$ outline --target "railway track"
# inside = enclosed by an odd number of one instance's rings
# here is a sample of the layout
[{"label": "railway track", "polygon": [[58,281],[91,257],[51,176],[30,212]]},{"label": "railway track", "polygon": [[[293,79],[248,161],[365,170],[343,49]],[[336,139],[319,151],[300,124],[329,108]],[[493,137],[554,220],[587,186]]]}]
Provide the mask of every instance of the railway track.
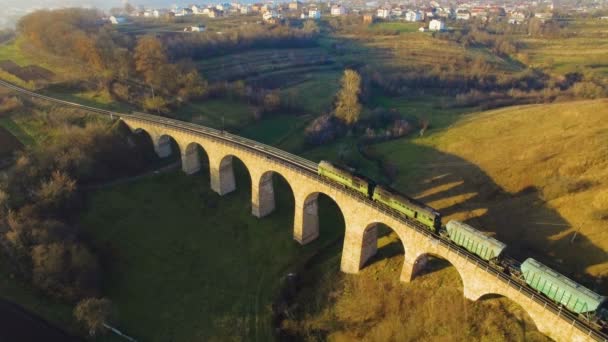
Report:
[{"label": "railway track", "polygon": [[[129,118],[156,124],[166,125],[181,131],[194,134],[202,134],[227,144],[232,144],[261,155],[272,160],[283,164],[306,176],[351,196],[358,201],[372,207],[386,215],[390,216],[440,244],[444,247],[465,258],[481,269],[491,274],[507,285],[525,294],[533,300],[580,330],[596,341],[608,342],[608,334],[604,333],[583,318],[563,308],[533,289],[493,267],[489,263],[463,248],[454,244],[415,221],[409,219],[365,197],[356,192],[337,185],[317,175],[317,163],[267,145],[223,131],[195,124],[172,119],[139,112],[123,113],[111,111],[54,98],[21,88],[10,83],[0,80],[0,85],[11,89],[22,94],[60,104],[81,109],[108,116],[112,119]],[[513,264],[521,264],[516,259],[508,258]]]}]

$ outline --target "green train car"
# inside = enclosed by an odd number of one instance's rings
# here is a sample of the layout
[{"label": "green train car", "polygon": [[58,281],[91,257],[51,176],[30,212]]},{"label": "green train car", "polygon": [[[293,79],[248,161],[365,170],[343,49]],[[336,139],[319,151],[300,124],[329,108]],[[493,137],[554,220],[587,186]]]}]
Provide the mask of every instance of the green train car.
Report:
[{"label": "green train car", "polygon": [[350,172],[337,167],[326,161],[321,161],[318,165],[318,173],[320,176],[328,178],[333,181],[341,184],[346,187],[354,190],[362,194],[367,197],[369,197],[371,193],[370,182],[362,177],[355,175]]},{"label": "green train car", "polygon": [[376,186],[373,192],[372,199],[389,207],[401,213],[407,217],[423,224],[430,230],[437,233],[441,228],[441,217],[440,213],[425,205],[393,190],[380,186]]},{"label": "green train car", "polygon": [[446,230],[451,241],[460,246],[477,255],[487,261],[495,261],[500,258],[503,252],[507,248],[506,244],[495,239],[487,236],[473,227],[459,221],[451,220],[446,225]]},{"label": "green train car", "polygon": [[520,266],[523,276],[527,284],[536,290],[542,293],[557,303],[576,313],[591,317],[605,316],[608,305],[607,298],[596,293],[588,289],[544,265],[532,258],[528,258]]}]

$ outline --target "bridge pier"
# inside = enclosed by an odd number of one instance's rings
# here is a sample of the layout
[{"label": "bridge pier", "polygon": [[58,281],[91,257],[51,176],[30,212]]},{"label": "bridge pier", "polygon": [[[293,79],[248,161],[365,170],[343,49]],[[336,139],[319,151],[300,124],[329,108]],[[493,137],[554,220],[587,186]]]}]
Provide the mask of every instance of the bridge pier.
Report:
[{"label": "bridge pier", "polygon": [[252,213],[255,217],[260,218],[267,216],[275,210],[275,198],[273,182],[273,172],[270,171],[265,173],[259,178],[259,182],[257,181],[258,177],[252,177]]},{"label": "bridge pier", "polygon": [[211,189],[215,192],[222,196],[236,190],[236,183],[233,168],[232,162],[233,156],[226,156],[219,162],[212,162],[210,158],[210,161],[211,166],[210,169]]},{"label": "bridge pier", "polygon": [[160,158],[165,158],[171,155],[172,151],[171,146],[171,141],[169,137],[165,135],[161,136],[156,139],[153,139],[154,143],[154,147],[155,151]]},{"label": "bridge pier", "polygon": [[201,170],[201,162],[199,154],[196,145],[189,145],[188,147],[182,150],[181,158],[182,162],[182,169],[187,175],[193,174]]},{"label": "bridge pier", "polygon": [[411,282],[417,274],[419,274],[426,266],[428,262],[428,256],[425,254],[419,255],[414,253],[410,253],[406,250],[405,252],[403,265],[402,270],[400,276],[400,281],[407,283]]},{"label": "bridge pier", "polygon": [[295,240],[302,245],[304,245],[316,239],[319,235],[318,199],[318,193],[308,195],[306,199],[302,200],[298,197],[296,197],[295,205],[294,228],[294,240]]},{"label": "bridge pier", "polygon": [[360,269],[366,264],[369,259],[376,255],[378,248],[378,225],[374,224],[366,229],[363,234],[362,240],[360,264]]}]

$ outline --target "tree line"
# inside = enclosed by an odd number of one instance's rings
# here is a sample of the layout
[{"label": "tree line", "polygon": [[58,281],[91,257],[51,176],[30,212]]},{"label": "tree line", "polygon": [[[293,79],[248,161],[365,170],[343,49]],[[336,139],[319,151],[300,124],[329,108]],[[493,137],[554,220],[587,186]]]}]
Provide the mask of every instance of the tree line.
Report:
[{"label": "tree line", "polygon": [[156,36],[146,35],[135,38],[129,35],[120,33],[115,28],[101,20],[101,13],[96,10],[73,8],[57,10],[42,10],[33,12],[21,18],[17,25],[18,32],[26,41],[43,51],[85,64],[90,66],[91,76],[106,80],[103,84],[107,85],[109,91],[118,98],[139,105],[144,109],[165,112],[172,106],[178,106],[191,98],[201,96],[205,93],[206,83],[191,62],[171,60],[163,43]]},{"label": "tree line", "polygon": [[122,123],[111,124],[107,121],[94,120],[83,113],[68,109],[59,108],[36,112],[36,118],[45,124],[51,136],[42,143],[19,153],[14,164],[0,184],[0,244],[16,274],[49,296],[73,303],[82,299],[99,295],[102,275],[99,258],[74,219],[82,205],[82,193],[78,190],[81,186],[123,176],[141,173],[154,157],[151,144],[134,135]]}]

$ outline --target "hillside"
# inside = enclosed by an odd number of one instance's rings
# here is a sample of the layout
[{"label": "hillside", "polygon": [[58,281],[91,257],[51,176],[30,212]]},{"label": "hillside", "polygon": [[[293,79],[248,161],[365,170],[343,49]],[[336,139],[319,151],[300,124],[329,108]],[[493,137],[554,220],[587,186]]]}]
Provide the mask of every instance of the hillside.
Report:
[{"label": "hillside", "polygon": [[[607,284],[599,279],[608,275],[608,144],[608,100],[598,100],[514,107],[466,115],[456,123],[419,138],[398,140],[374,145],[375,154],[383,157],[384,164],[398,169],[394,186],[441,210],[445,218],[463,220],[509,244],[510,253],[521,259],[533,256],[602,293],[608,293]],[[378,242],[378,253],[357,276],[328,272],[338,268],[339,258],[328,259],[302,276],[310,278],[305,286],[313,290],[303,290],[292,307],[293,317],[282,322],[285,334],[308,340],[346,341],[356,339],[374,341],[438,340],[461,341],[479,340],[542,341],[547,338],[538,332],[523,308],[502,296],[474,302],[462,299],[462,283],[455,269],[445,261],[434,259],[423,274],[409,284],[399,283],[398,278],[404,252],[395,234],[385,229]]]},{"label": "hillside", "polygon": [[[437,135],[415,140],[416,148],[424,150],[426,157],[415,174],[422,182],[408,182],[407,187],[421,199],[444,212],[448,219],[463,219],[485,231],[495,232],[498,238],[509,243],[513,253],[521,257],[533,255],[563,272],[584,280],[588,274],[597,278],[608,276],[608,100],[596,100],[554,104],[513,107],[470,115]],[[605,291],[608,284],[601,284]]]}]

